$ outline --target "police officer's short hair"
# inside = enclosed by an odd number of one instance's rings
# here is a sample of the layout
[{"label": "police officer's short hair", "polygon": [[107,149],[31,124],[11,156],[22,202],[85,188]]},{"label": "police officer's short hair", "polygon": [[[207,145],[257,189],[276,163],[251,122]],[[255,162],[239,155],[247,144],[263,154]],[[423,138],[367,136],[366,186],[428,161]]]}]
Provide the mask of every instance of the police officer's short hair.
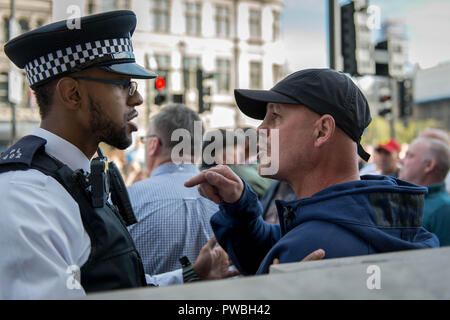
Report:
[{"label": "police officer's short hair", "polygon": [[51,105],[53,102],[53,96],[55,92],[56,88],[56,84],[57,84],[60,78],[59,78],[40,86],[34,89],[34,92],[39,109],[39,112],[42,119],[43,119],[48,116],[49,112],[50,114]]}]

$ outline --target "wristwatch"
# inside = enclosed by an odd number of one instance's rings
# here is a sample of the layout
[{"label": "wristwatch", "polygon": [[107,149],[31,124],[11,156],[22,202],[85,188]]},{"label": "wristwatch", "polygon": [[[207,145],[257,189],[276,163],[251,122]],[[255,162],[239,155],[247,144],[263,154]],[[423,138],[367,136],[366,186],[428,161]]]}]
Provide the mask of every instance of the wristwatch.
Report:
[{"label": "wristwatch", "polygon": [[180,261],[180,262],[182,266],[183,282],[186,283],[191,282],[198,281],[202,280],[197,274],[192,267],[191,263],[187,257],[188,256],[184,256],[178,260]]}]

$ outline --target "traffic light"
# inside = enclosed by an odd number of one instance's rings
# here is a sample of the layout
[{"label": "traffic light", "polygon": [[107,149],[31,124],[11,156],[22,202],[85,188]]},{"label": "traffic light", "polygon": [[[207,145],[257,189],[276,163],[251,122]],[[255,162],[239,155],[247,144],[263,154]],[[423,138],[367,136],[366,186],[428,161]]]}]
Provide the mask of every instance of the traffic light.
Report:
[{"label": "traffic light", "polygon": [[412,115],[413,111],[413,95],[412,80],[408,79],[401,81],[398,82],[399,94],[399,116],[402,118],[408,117]]},{"label": "traffic light", "polygon": [[167,94],[165,89],[166,83],[165,78],[163,77],[157,77],[155,81],[155,88],[157,91],[154,102],[156,105],[160,105],[164,104],[167,100]]},{"label": "traffic light", "polygon": [[203,113],[205,111],[209,111],[211,107],[210,104],[205,98],[211,96],[211,88],[204,85],[204,80],[209,79],[213,77],[213,74],[204,73],[202,69],[197,69],[197,78],[198,100],[198,107],[199,113]]},{"label": "traffic light", "polygon": [[378,111],[378,115],[383,117],[392,112],[392,110],[391,106],[392,106],[391,102],[391,98],[390,94],[387,93],[380,96],[379,100],[382,104],[383,108]]},{"label": "traffic light", "polygon": [[155,97],[154,103],[157,105],[161,105],[165,103],[167,99],[166,94],[162,93],[158,93]]},{"label": "traffic light", "polygon": [[161,91],[165,89],[165,78],[161,77],[157,77],[155,81],[155,88],[160,91]]},{"label": "traffic light", "polygon": [[379,42],[375,45],[375,54],[379,57],[380,57],[382,61],[377,61],[377,58],[375,62],[376,67],[375,70],[375,74],[381,76],[385,76],[389,77],[390,76],[389,69],[389,59],[388,46],[388,42],[389,41],[386,40]]},{"label": "traffic light", "polygon": [[380,98],[380,102],[386,102],[392,99],[391,98],[389,95],[382,95]]},{"label": "traffic light", "polygon": [[356,35],[354,15],[355,11],[355,5],[353,1],[340,7],[341,8],[341,44],[343,60],[343,69],[344,73],[348,73],[351,75],[358,75],[356,53]]}]

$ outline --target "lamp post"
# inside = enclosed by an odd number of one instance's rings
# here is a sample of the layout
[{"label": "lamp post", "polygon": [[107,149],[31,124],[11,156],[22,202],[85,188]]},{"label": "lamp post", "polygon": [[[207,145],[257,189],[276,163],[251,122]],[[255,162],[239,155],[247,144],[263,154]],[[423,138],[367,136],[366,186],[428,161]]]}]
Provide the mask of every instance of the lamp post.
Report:
[{"label": "lamp post", "polygon": [[[10,67],[8,75],[8,99],[11,104],[11,129],[10,142],[11,146],[16,140],[17,132],[16,108],[16,104],[20,103],[22,90],[22,85],[21,76],[22,76],[20,72],[13,63],[10,63]],[[15,15],[15,0],[10,0],[10,7],[11,13],[9,21],[9,40],[13,38],[17,35],[17,27]]]},{"label": "lamp post", "polygon": [[178,47],[180,54],[180,71],[181,75],[180,75],[182,80],[181,83],[183,87],[183,93],[184,101],[186,101],[187,87],[186,85],[188,80],[187,77],[188,77],[187,70],[184,65],[185,54],[186,50],[186,43],[182,40],[181,39],[178,43]]}]

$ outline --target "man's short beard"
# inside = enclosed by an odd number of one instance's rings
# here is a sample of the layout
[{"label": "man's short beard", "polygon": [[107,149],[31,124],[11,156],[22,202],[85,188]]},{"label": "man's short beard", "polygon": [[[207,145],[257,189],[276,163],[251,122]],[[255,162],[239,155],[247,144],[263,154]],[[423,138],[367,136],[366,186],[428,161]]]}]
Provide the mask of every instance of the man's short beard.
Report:
[{"label": "man's short beard", "polygon": [[98,103],[97,103],[89,96],[90,110],[90,127],[94,135],[97,136],[100,142],[104,142],[118,149],[123,150],[129,147],[132,143],[131,134],[130,137],[127,133],[127,121],[124,121],[125,125],[119,129],[115,127],[113,122],[110,118],[109,115],[104,113],[101,109]]}]

